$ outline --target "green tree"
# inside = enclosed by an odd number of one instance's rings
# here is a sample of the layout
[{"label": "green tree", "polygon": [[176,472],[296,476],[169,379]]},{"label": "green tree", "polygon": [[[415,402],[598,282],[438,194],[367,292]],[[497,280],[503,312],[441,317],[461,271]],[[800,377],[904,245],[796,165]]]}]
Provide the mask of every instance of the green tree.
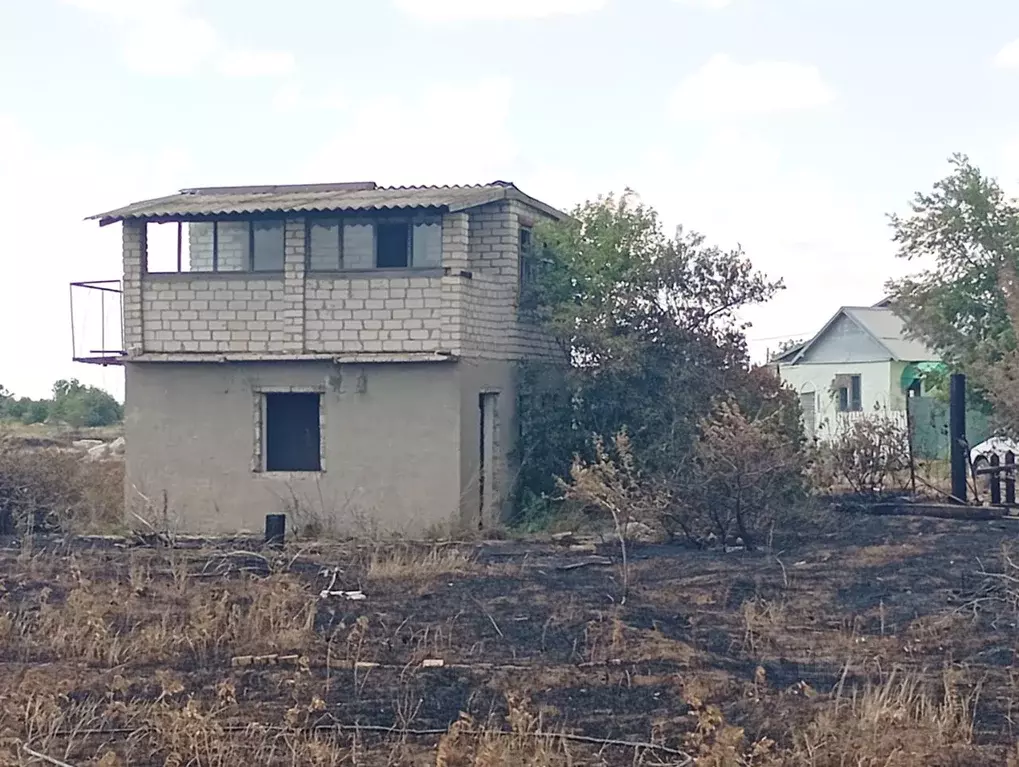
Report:
[{"label": "green tree", "polygon": [[44,423],[49,419],[50,411],[50,402],[47,400],[32,400],[28,398],[22,398],[19,402],[20,419],[26,424]]},{"label": "green tree", "polygon": [[756,272],[740,248],[727,251],[706,244],[702,236],[678,229],[674,237],[666,236],[655,211],[638,203],[630,191],[620,197],[608,196],[575,208],[569,221],[539,226],[534,235],[543,245],[542,266],[522,302],[534,319],[563,341],[570,358],[569,367],[530,364],[522,372],[521,486],[525,496],[553,492],[557,477],[567,477],[576,454],[593,460],[595,437],[607,446],[625,428],[638,471],[665,479],[681,473],[697,436],[699,423],[717,397],[733,393],[748,412],[789,408],[790,439],[799,433],[798,410],[771,375],[750,369],[739,308],[768,300],[783,286]]},{"label": "green tree", "polygon": [[83,385],[76,379],[55,381],[53,388],[53,397],[49,415],[50,420],[67,423],[77,427],[90,427],[110,425],[119,422],[123,418],[122,406],[108,393],[96,387]]},{"label": "green tree", "polygon": [[932,191],[915,195],[909,216],[890,215],[899,257],[926,265],[922,271],[887,285],[895,309],[905,321],[908,330],[943,355],[943,359],[955,368],[977,374],[1015,349],[1019,324],[1019,205],[1005,194],[996,180],[985,175],[962,154],[951,157],[952,173],[935,184]]}]

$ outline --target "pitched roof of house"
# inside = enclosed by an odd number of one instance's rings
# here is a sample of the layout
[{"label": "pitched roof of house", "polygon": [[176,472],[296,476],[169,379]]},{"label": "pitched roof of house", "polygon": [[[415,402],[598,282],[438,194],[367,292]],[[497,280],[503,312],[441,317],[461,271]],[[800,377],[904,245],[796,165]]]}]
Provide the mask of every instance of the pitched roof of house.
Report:
[{"label": "pitched roof of house", "polygon": [[512,199],[524,202],[557,219],[566,218],[564,213],[523,193],[512,182],[497,181],[487,184],[464,186],[433,186],[381,187],[373,182],[297,185],[185,188],[177,194],[139,202],[87,217],[104,225],[127,219],[148,219],[219,216],[224,215],[305,212],[373,211],[430,208],[438,208],[452,213],[498,201]]},{"label": "pitched roof of house", "polygon": [[912,362],[921,361],[940,361],[940,356],[921,341],[909,337],[901,318],[888,307],[847,307],[846,312],[891,352],[893,359]]},{"label": "pitched roof of house", "polygon": [[903,321],[888,305],[889,301],[885,300],[876,305],[867,307],[856,306],[841,307],[813,338],[804,344],[789,350],[774,361],[787,361],[795,364],[827,331],[839,318],[845,316],[887,351],[891,359],[905,362],[940,361],[940,356],[921,341],[908,337]]}]

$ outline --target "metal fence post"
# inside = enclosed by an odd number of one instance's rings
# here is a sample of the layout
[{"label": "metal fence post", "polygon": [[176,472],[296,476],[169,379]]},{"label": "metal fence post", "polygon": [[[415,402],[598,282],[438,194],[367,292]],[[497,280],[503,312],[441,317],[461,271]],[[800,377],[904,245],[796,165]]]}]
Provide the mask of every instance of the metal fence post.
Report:
[{"label": "metal fence post", "polygon": [[952,497],[958,502],[967,503],[967,472],[968,462],[966,432],[966,395],[966,379],[964,374],[952,373],[950,379],[950,409],[949,420]]}]

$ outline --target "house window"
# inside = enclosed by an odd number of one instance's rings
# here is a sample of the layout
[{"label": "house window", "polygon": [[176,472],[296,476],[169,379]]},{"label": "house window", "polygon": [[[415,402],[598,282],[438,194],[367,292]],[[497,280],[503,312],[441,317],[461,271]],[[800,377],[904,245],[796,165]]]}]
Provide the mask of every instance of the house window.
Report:
[{"label": "house window", "polygon": [[388,269],[413,267],[424,268],[441,266],[442,247],[441,218],[389,219],[376,221],[329,219],[314,219],[309,224],[308,246],[309,252],[309,267],[310,271],[353,270],[377,268]]},{"label": "house window", "polygon": [[321,394],[314,392],[263,393],[263,404],[262,441],[264,470],[270,472],[321,472],[321,428],[320,424]]},{"label": "house window", "polygon": [[862,410],[862,381],[860,375],[850,375],[841,377],[846,383],[837,389],[838,401],[838,408],[839,412],[857,412]]}]

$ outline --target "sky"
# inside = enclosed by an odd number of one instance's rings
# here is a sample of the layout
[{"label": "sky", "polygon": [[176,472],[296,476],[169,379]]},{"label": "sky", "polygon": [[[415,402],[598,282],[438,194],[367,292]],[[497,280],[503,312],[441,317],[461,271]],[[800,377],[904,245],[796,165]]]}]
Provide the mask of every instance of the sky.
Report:
[{"label": "sky", "polygon": [[[46,396],[54,380],[73,376],[123,395],[122,371],[71,362],[70,281],[120,278],[120,227],[100,227],[85,217],[126,203],[196,186],[373,180],[381,184],[479,183],[502,179],[561,209],[630,187],[672,227],[680,225],[725,248],[741,246],[757,267],[787,286],[772,302],[746,311],[751,351],[758,361],[784,339],[811,336],[842,305],[870,305],[881,298],[884,282],[914,267],[895,256],[886,214],[906,211],[913,195],[949,173],[948,156],[961,151],[1009,188],[1019,188],[1019,4],[1005,0],[508,0],[107,0],[0,0],[0,384],[22,396]],[[74,315],[96,322],[80,297]]]}]

